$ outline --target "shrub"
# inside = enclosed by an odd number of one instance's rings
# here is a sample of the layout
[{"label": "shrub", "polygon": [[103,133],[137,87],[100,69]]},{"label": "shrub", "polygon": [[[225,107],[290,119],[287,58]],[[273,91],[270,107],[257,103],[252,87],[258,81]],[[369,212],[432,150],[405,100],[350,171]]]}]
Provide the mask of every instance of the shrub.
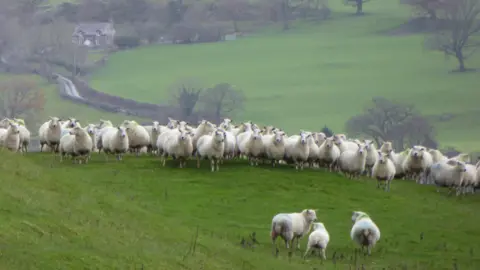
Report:
[{"label": "shrub", "polygon": [[133,36],[116,36],[114,40],[115,45],[120,49],[127,49],[134,48],[140,45],[140,38]]}]

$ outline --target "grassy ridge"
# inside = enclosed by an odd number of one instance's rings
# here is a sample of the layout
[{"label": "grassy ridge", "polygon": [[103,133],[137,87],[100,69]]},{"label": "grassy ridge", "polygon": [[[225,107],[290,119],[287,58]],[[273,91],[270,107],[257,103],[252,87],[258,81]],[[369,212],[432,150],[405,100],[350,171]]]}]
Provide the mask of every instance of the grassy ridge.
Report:
[{"label": "grassy ridge", "polygon": [[[480,262],[478,244],[480,240],[478,208],[480,197],[451,198],[435,193],[434,188],[396,180],[390,193],[379,191],[372,180],[351,181],[335,175],[318,171],[296,172],[290,168],[249,167],[242,163],[228,161],[219,173],[210,173],[206,163],[200,171],[189,164],[189,168],[181,170],[173,167],[161,168],[157,159],[127,157],[123,163],[112,162],[105,164],[102,157],[96,156],[90,164],[82,167],[54,162],[49,154],[33,154],[26,157],[0,152],[2,170],[0,202],[2,213],[0,221],[0,269],[92,269],[185,269],[312,269],[321,265],[317,258],[302,262],[298,252],[289,263],[283,246],[278,259],[272,258],[269,236],[271,217],[278,212],[293,212],[307,207],[318,208],[317,217],[326,224],[332,238],[327,253],[329,260],[321,269],[335,269],[331,259],[334,253],[344,258],[336,260],[338,269],[344,269],[349,264],[355,247],[349,238],[351,210],[363,210],[369,212],[381,229],[382,237],[371,258],[358,257],[357,265],[365,264],[368,269],[406,266],[410,269],[451,269],[455,259],[460,269],[475,269]],[[260,245],[253,250],[240,247],[240,239],[255,231]],[[188,254],[198,226],[198,235],[194,254]],[[302,239],[302,250],[307,242]],[[423,231],[424,239],[419,239]]]},{"label": "grassy ridge", "polygon": [[[454,59],[446,59],[439,53],[429,52],[422,49],[424,37],[419,35],[405,36],[393,36],[380,33],[408,21],[409,9],[395,1],[373,1],[364,7],[369,14],[363,17],[351,16],[352,9],[332,2],[333,19],[319,23],[297,23],[289,33],[279,34],[279,27],[265,29],[261,34],[231,42],[180,46],[151,46],[112,55],[108,64],[94,76],[91,82],[95,88],[108,93],[148,102],[167,103],[168,87],[178,80],[187,77],[200,78],[207,85],[223,82],[231,83],[244,90],[247,97],[245,113],[238,115],[237,120],[252,120],[264,124],[275,124],[291,132],[300,129],[319,129],[325,124],[337,132],[344,130],[344,123],[350,117],[362,111],[366,103],[376,96],[414,103],[422,113],[429,115],[449,113],[457,116],[449,123],[437,123],[438,137],[443,147],[450,145],[468,151],[480,149],[476,135],[480,130],[477,105],[478,95],[477,87],[479,80],[478,73],[459,74],[453,75],[447,73],[456,66]],[[468,65],[474,67],[480,65],[480,56],[469,60]]]}]

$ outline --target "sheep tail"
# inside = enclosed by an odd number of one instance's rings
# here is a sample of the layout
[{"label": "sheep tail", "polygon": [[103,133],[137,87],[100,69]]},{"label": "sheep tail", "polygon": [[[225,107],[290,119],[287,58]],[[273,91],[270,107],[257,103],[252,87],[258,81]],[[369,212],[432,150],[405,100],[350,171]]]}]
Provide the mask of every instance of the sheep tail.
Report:
[{"label": "sheep tail", "polygon": [[282,224],[275,223],[272,225],[271,238],[273,239],[277,237],[282,232],[283,228]]}]

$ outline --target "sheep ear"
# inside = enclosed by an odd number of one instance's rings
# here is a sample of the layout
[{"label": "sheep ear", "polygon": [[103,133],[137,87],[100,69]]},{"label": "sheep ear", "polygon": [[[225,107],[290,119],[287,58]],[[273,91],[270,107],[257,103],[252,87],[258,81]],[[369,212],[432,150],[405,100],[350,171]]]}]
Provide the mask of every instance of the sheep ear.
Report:
[{"label": "sheep ear", "polygon": [[457,164],[457,162],[455,160],[449,159],[446,163],[449,165],[453,166]]}]

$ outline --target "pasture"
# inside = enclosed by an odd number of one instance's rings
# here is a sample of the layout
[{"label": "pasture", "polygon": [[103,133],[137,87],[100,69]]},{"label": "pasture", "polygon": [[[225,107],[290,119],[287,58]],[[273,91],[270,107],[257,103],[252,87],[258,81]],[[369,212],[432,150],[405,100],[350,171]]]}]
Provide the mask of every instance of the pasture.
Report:
[{"label": "pasture", "polygon": [[[480,130],[480,120],[477,102],[479,95],[477,90],[480,79],[479,73],[453,74],[449,72],[456,67],[455,59],[447,59],[440,53],[426,51],[423,47],[424,35],[389,35],[384,32],[408,21],[411,10],[395,1],[372,1],[365,5],[366,16],[352,16],[354,9],[342,5],[339,1],[331,1],[332,19],[320,22],[296,22],[289,32],[281,33],[279,25],[268,27],[247,37],[232,42],[178,46],[151,46],[118,53],[111,56],[108,64],[94,75],[91,81],[94,88],[108,93],[147,102],[168,104],[168,87],[180,79],[192,77],[200,79],[207,86],[223,82],[231,83],[244,91],[247,98],[245,110],[234,119],[247,119],[264,124],[272,124],[293,132],[302,129],[318,130],[326,125],[336,132],[343,132],[345,121],[362,110],[373,97],[380,96],[399,101],[412,103],[424,114],[431,116],[449,114],[455,116],[449,122],[435,123],[440,146],[453,146],[464,151],[480,150],[477,134]],[[480,56],[468,60],[467,66],[480,67]]]},{"label": "pasture", "polygon": [[[92,269],[301,269],[349,269],[350,265],[370,269],[456,269],[477,269],[480,262],[478,244],[480,240],[478,208],[480,196],[447,197],[445,192],[437,193],[433,187],[418,185],[408,181],[394,180],[391,192],[387,193],[376,189],[374,181],[364,179],[355,181],[318,170],[305,170],[297,173],[293,168],[282,167],[273,169],[268,166],[251,167],[242,162],[227,161],[218,173],[210,173],[207,163],[200,169],[195,169],[191,161],[187,169],[178,169],[171,160],[166,167],[160,167],[158,159],[145,156],[138,158],[127,156],[123,162],[105,162],[103,156],[95,155],[89,165],[77,166],[67,162],[60,164],[49,154],[16,155],[2,151],[0,202],[2,206],[2,218],[0,224],[0,269]],[[278,212],[295,212],[304,208],[318,208],[317,215],[330,232],[331,240],[327,252],[328,261],[322,265],[318,257],[303,261],[298,251],[289,261],[284,246],[280,246],[279,258],[272,257],[269,234],[271,218]],[[349,239],[351,210],[362,210],[368,212],[381,229],[382,236],[371,257],[355,256],[355,246]],[[249,242],[251,232],[256,232],[257,245],[253,248],[241,245],[242,236]],[[301,242],[303,252],[306,244],[305,237]]]}]

